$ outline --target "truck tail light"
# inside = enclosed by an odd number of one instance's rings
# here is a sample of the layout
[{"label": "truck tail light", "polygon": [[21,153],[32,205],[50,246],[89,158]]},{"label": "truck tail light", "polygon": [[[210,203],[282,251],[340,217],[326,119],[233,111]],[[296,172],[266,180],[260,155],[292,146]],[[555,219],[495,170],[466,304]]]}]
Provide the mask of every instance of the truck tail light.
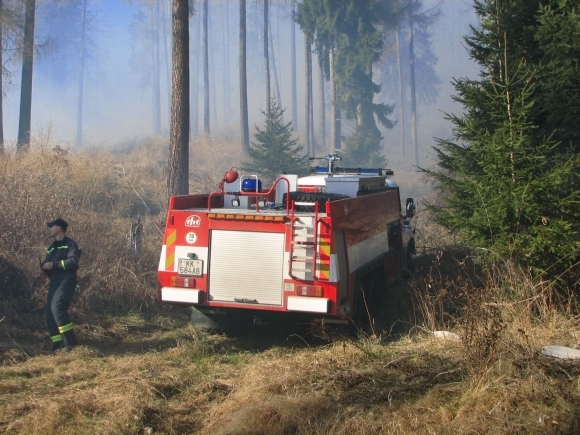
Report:
[{"label": "truck tail light", "polygon": [[323,295],[323,290],[321,286],[310,286],[298,285],[296,288],[296,294],[301,296],[305,296],[322,297]]},{"label": "truck tail light", "polygon": [[170,283],[172,287],[174,287],[195,288],[196,280],[193,278],[184,277],[176,276],[172,276],[170,279]]}]

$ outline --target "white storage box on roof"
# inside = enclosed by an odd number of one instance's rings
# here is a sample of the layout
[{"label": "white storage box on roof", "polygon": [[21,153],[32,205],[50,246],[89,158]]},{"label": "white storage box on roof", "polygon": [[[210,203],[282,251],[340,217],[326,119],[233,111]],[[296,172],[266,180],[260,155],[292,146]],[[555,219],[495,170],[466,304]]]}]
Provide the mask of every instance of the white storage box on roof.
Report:
[{"label": "white storage box on roof", "polygon": [[346,176],[334,176],[325,178],[326,188],[326,192],[329,193],[346,195],[352,197],[357,197],[362,193],[368,191],[378,191],[387,186],[387,179],[383,176],[373,176],[350,175]]}]

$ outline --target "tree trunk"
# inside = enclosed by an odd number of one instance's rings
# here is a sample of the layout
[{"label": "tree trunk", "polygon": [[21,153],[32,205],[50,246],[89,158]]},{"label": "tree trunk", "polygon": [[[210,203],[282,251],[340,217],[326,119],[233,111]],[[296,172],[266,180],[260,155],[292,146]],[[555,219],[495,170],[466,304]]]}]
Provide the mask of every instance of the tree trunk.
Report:
[{"label": "tree trunk", "polygon": [[269,12],[268,9],[269,0],[264,0],[263,13],[264,28],[263,31],[263,52],[265,73],[266,95],[266,111],[269,107],[271,102],[270,77],[269,59],[268,40],[269,40],[268,35]]},{"label": "tree trunk", "polygon": [[209,136],[210,133],[210,105],[209,71],[208,34],[208,0],[204,0],[203,5],[203,48],[204,70],[204,133]]},{"label": "tree trunk", "polygon": [[322,144],[325,150],[327,148],[326,137],[326,130],[325,97],[325,91],[324,87],[325,85],[324,70],[321,58],[319,56],[318,68],[319,66],[319,98],[320,102],[319,111],[319,123],[320,137]]},{"label": "tree trunk", "polygon": [[306,149],[309,156],[313,155],[312,153],[311,130],[312,96],[312,83],[311,79],[312,75],[311,37],[305,34],[304,36],[305,64],[305,75],[306,93],[305,97],[306,103],[305,114],[306,136]]},{"label": "tree trunk", "polygon": [[190,102],[192,111],[190,124],[192,128],[191,134],[195,136],[199,135],[199,72],[200,66],[199,45],[199,41],[201,41],[201,25],[199,17],[197,13],[194,17],[193,30],[196,44],[192,45],[190,54],[193,58],[193,72],[191,96],[192,101]]},{"label": "tree trunk", "polygon": [[[226,18],[222,20],[221,30],[222,34],[223,60],[224,69],[223,70],[222,79],[223,83],[222,88],[223,110],[224,114],[228,113],[230,107],[229,78],[229,1],[222,5],[222,11]],[[223,9],[225,6],[225,12]]]},{"label": "tree trunk", "polygon": [[167,84],[166,82],[167,90],[168,106],[171,107],[171,86],[170,79],[171,81],[170,71],[169,52],[167,40],[166,17],[166,12],[165,1],[163,1],[161,10],[162,12],[161,20],[162,24],[163,41],[165,64],[165,68],[166,76]]},{"label": "tree trunk", "polygon": [[414,24],[412,12],[409,15],[409,55],[410,77],[410,86],[411,108],[411,137],[414,151],[415,165],[419,165],[418,147],[417,132],[417,126],[416,99],[415,76],[414,53],[414,39],[413,41],[414,32],[413,28]]},{"label": "tree trunk", "polygon": [[153,83],[152,89],[153,93],[153,130],[154,134],[159,135],[161,132],[161,100],[160,77],[160,55],[159,32],[159,20],[160,16],[159,5],[159,0],[156,3],[153,7],[154,9],[154,15],[152,21],[152,37],[153,59],[152,75]]},{"label": "tree trunk", "polygon": [[0,0],[0,156],[4,155],[4,141],[3,118],[3,48],[3,21],[4,17],[3,10],[3,0]]},{"label": "tree trunk", "polygon": [[312,56],[312,52],[310,52],[310,59],[309,63],[310,75],[310,108],[310,134],[311,152],[312,157],[315,155],[316,141],[315,137],[314,118],[314,99],[313,76],[313,69]]},{"label": "tree trunk", "polygon": [[189,97],[189,25],[188,0],[173,0],[173,46],[172,97],[169,160],[168,165],[169,169],[167,189],[168,196],[189,193]]},{"label": "tree trunk", "polygon": [[329,51],[330,84],[329,82],[330,89],[331,117],[331,138],[329,152],[332,153],[341,148],[341,141],[340,134],[341,136],[340,121],[340,111],[337,104],[337,91],[334,67],[334,48],[332,47]]},{"label": "tree trunk", "polygon": [[400,28],[396,28],[396,45],[397,55],[398,77],[399,92],[400,110],[400,137],[401,157],[405,157],[405,105],[404,86],[402,68],[402,53],[400,39]]},{"label": "tree trunk", "polygon": [[19,126],[17,144],[17,151],[22,152],[28,151],[30,147],[31,129],[31,111],[32,89],[33,65],[34,43],[35,13],[36,0],[26,0],[23,48],[23,57],[21,87]]},{"label": "tree trunk", "polygon": [[211,102],[210,104],[212,115],[211,114],[213,120],[211,123],[215,128],[219,126],[218,120],[217,109],[218,104],[217,103],[217,98],[216,83],[218,82],[217,75],[217,69],[215,66],[215,51],[212,51],[210,54],[208,50],[209,56],[209,65],[211,70],[214,75],[214,79],[211,81],[210,90],[210,94]]},{"label": "tree trunk", "polygon": [[241,141],[243,149],[247,154],[250,146],[249,139],[248,105],[247,90],[246,59],[246,0],[239,0],[239,63],[240,109],[241,135]]},{"label": "tree trunk", "polygon": [[[293,18],[291,18],[291,73],[292,95],[292,110],[293,130],[297,130],[298,125],[297,106],[297,91],[296,68],[296,40],[295,23]],[[292,15],[295,11],[296,5],[296,0],[291,0],[291,11]]]},{"label": "tree trunk", "polygon": [[[282,108],[283,106],[281,96],[281,92],[279,82],[278,74],[276,64],[276,60],[274,52],[274,46],[271,27],[269,23],[269,41],[270,39],[269,48],[269,52],[272,62],[273,72],[276,91],[276,97],[277,101]],[[283,117],[282,120],[283,122]]]},{"label": "tree trunk", "polygon": [[84,80],[85,54],[86,21],[86,6],[87,0],[83,0],[82,24],[81,31],[81,39],[80,62],[77,102],[77,120],[76,143],[76,147],[81,147],[83,142],[83,137],[82,133],[83,127],[83,102]]}]

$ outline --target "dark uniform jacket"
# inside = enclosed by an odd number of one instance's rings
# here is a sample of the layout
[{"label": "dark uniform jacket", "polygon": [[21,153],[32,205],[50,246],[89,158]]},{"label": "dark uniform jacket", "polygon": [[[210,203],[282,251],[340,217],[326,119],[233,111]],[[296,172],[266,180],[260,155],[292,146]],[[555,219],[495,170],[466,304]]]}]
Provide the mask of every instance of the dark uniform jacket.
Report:
[{"label": "dark uniform jacket", "polygon": [[56,240],[48,247],[45,260],[42,264],[53,261],[54,265],[53,269],[46,271],[46,272],[51,279],[70,274],[76,275],[81,252],[76,242],[69,237],[65,236],[61,241]]}]

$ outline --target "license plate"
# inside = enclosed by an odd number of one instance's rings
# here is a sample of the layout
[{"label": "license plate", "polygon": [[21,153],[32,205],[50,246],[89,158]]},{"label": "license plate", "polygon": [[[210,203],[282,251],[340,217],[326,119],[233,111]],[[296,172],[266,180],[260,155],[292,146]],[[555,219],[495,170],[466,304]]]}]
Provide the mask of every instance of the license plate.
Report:
[{"label": "license plate", "polygon": [[186,259],[178,259],[178,275],[195,276],[203,276],[203,260]]}]

